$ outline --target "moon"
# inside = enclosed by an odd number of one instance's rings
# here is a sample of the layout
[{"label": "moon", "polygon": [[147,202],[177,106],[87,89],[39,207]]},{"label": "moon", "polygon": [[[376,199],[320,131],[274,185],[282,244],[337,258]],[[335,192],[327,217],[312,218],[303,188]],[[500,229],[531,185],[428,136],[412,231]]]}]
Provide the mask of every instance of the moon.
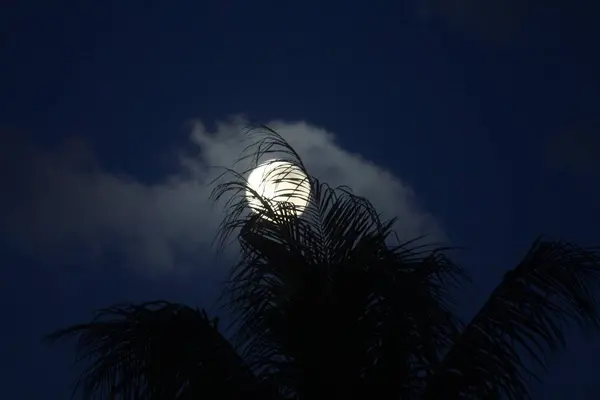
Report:
[{"label": "moon", "polygon": [[[280,202],[285,202],[292,203],[295,207],[296,215],[300,216],[306,208],[310,197],[310,184],[307,176],[299,167],[287,161],[279,160],[269,160],[259,165],[251,171],[247,181],[248,187],[270,202],[273,206]],[[247,189],[246,196],[250,209],[255,212],[260,212],[264,207],[260,200]]]}]

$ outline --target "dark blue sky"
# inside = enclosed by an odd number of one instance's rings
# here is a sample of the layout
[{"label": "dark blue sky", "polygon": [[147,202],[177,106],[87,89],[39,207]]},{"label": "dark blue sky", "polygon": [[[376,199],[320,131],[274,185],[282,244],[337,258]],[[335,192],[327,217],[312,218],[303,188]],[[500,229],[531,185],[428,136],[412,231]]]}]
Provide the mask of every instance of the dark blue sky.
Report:
[{"label": "dark blue sky", "polygon": [[[177,170],[172,151],[189,146],[189,119],[200,119],[209,125],[238,113],[263,123],[273,120],[304,121],[334,133],[340,147],[392,172],[414,190],[422,207],[438,220],[453,244],[468,247],[458,257],[472,272],[476,286],[467,299],[477,305],[540,233],[588,244],[599,244],[600,119],[599,114],[600,64],[597,58],[598,11],[584,1],[546,7],[534,0],[515,6],[499,0],[490,0],[484,8],[479,1],[414,0],[410,2],[357,2],[176,1],[43,2],[22,0],[3,7],[0,17],[0,145],[5,193],[13,192],[30,168],[15,156],[13,143],[23,136],[42,153],[57,154],[63,143],[74,136],[88,143],[103,171],[120,176],[126,174],[149,186]],[[92,309],[120,301],[143,301],[159,297],[210,307],[216,292],[214,272],[201,266],[215,261],[208,252],[195,260],[199,269],[185,282],[167,276],[148,278],[124,266],[117,253],[90,264],[77,256],[75,247],[50,255],[15,243],[6,223],[0,226],[0,302],[4,307],[0,346],[3,392],[6,398],[66,399],[74,376],[69,366],[72,356],[68,346],[49,348],[40,345],[40,336],[59,327],[89,318]],[[585,390],[600,392],[596,385],[600,341],[587,343],[575,335],[567,353],[555,358],[544,387],[535,386],[538,399],[583,398]],[[0,201],[6,221],[20,204],[43,203],[44,195],[33,200]]]}]

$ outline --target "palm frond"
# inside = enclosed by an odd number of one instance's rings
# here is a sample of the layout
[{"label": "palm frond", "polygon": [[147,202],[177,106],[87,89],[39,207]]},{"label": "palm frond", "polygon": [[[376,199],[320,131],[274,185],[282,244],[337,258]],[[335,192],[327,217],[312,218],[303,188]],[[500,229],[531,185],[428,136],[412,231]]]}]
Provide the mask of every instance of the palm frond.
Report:
[{"label": "palm frond", "polygon": [[[288,156],[287,160],[306,174],[310,183],[310,192],[295,193],[308,201],[308,206],[299,218],[287,202],[274,204],[263,198],[264,211],[247,214],[247,191],[260,198],[260,194],[252,192],[243,174],[233,173],[233,180],[216,186],[212,199],[218,199],[228,193],[232,196],[226,203],[227,214],[219,234],[220,244],[233,235],[241,245],[241,257],[227,285],[227,303],[237,318],[238,340],[245,350],[244,356],[263,377],[269,376],[301,397],[328,396],[337,398],[375,390],[382,398],[409,391],[409,381],[417,368],[426,375],[439,358],[439,350],[447,346],[458,325],[449,302],[448,290],[451,282],[460,282],[465,273],[441,254],[441,250],[415,242],[394,244],[394,220],[384,221],[368,200],[354,194],[346,187],[332,188],[311,176],[298,156],[278,133],[267,130],[252,148],[256,164],[264,156],[261,151]],[[396,392],[385,392],[392,387]]]},{"label": "palm frond", "polygon": [[77,364],[83,364],[84,368],[73,394],[80,388],[84,399],[120,399],[124,400],[213,398],[214,393],[222,394],[224,398],[256,398],[262,389],[259,383],[227,340],[217,331],[216,320],[210,320],[205,312],[185,306],[161,301],[136,305],[118,305],[98,311],[92,322],[73,326],[56,332],[46,337],[49,342],[77,336]]},{"label": "palm frond", "polygon": [[530,364],[523,359],[526,354],[545,369],[548,352],[565,347],[565,328],[574,324],[585,330],[596,329],[600,326],[600,319],[594,294],[600,280],[600,253],[598,248],[581,248],[564,241],[545,241],[540,239],[536,241],[516,268],[506,274],[504,279],[491,295],[488,301],[470,323],[445,358],[428,388],[427,399],[457,399],[467,395],[477,398],[488,398],[493,394],[500,394],[509,399],[530,398],[527,386],[530,379],[537,379]]},{"label": "palm frond", "polygon": [[[273,163],[285,160],[288,166],[276,168],[270,173],[275,176],[266,176],[262,178],[278,182],[285,182],[295,188],[287,193],[277,193],[282,197],[286,196],[291,199],[309,200],[311,182],[300,181],[295,174],[289,174],[293,170],[299,171],[306,177],[310,176],[296,151],[276,132],[265,126],[259,126],[245,131],[252,142],[246,146],[236,164],[246,161],[250,161],[250,166],[239,172],[231,168],[224,168],[224,172],[212,181],[211,185],[220,182],[213,189],[210,196],[211,202],[216,203],[226,197],[224,207],[227,211],[221,224],[215,241],[220,250],[227,244],[227,240],[237,231],[251,221],[267,220],[273,222],[289,219],[293,214],[293,204],[289,202],[274,202],[270,199],[264,197],[248,184],[247,176],[262,162]],[[261,209],[254,213],[250,212],[248,197],[256,198],[262,205]]]}]

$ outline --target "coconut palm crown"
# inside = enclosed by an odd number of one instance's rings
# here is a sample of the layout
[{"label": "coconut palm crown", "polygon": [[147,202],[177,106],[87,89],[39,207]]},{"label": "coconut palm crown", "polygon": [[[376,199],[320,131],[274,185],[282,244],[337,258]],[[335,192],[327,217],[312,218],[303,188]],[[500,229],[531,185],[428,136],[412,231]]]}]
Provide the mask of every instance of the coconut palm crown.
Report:
[{"label": "coconut palm crown", "polygon": [[[247,131],[252,141],[241,158],[255,165],[266,158],[288,161],[305,173],[309,186],[294,174],[278,171],[277,178],[311,190],[293,190],[288,196],[302,196],[309,204],[300,216],[291,201],[271,202],[249,187],[244,173],[226,169],[223,182],[215,184],[211,199],[224,202],[226,213],[215,240],[221,249],[232,241],[239,243],[239,257],[226,282],[221,300],[234,322],[227,335],[204,310],[163,301],[118,305],[97,311],[94,321],[62,329],[48,336],[49,341],[71,337],[77,338],[77,359],[83,369],[75,389],[86,399],[160,400],[183,399],[521,399],[530,398],[528,387],[537,378],[535,362],[545,369],[548,354],[565,346],[565,330],[573,324],[588,332],[600,326],[595,296],[600,274],[599,248],[582,248],[566,242],[537,239],[517,266],[508,272],[470,322],[462,323],[455,314],[453,292],[470,282],[465,270],[448,259],[448,248],[424,244],[422,238],[401,243],[394,231],[396,219],[384,220],[367,199],[354,195],[348,187],[331,187],[310,175],[295,150],[277,133],[265,126]],[[260,200],[263,207],[253,212],[248,211],[248,192]]]}]

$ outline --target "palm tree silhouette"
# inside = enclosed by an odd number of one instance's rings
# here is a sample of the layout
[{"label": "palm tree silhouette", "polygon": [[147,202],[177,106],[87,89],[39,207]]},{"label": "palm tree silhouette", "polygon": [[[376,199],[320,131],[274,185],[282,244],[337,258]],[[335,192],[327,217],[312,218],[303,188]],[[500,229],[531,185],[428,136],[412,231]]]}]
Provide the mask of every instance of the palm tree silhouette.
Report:
[{"label": "palm tree silhouette", "polygon": [[[216,239],[221,248],[232,238],[240,244],[240,258],[224,288],[222,300],[234,318],[235,332],[228,340],[205,311],[163,301],[149,303],[117,305],[97,312],[94,321],[64,329],[47,336],[48,341],[77,336],[77,360],[85,366],[76,387],[86,399],[335,399],[529,399],[528,384],[535,375],[526,359],[532,359],[545,368],[547,354],[565,346],[564,331],[572,323],[586,330],[600,327],[594,294],[600,273],[600,254],[597,248],[581,248],[567,242],[536,240],[517,267],[509,271],[473,319],[465,325],[454,314],[452,291],[470,281],[465,271],[446,256],[448,249],[423,244],[421,239],[400,243],[393,229],[395,220],[383,220],[370,203],[344,187],[332,188],[309,175],[301,159],[280,135],[266,127],[249,131],[256,140],[245,150],[254,163],[277,153],[307,174],[311,191],[290,191],[289,196],[304,196],[310,204],[299,217],[292,202],[275,203],[262,198],[263,209],[248,213],[247,191],[260,198],[247,184],[244,175],[229,169],[224,173],[233,178],[215,186],[212,199],[226,199],[226,214]],[[303,182],[284,176],[298,186]]]}]

